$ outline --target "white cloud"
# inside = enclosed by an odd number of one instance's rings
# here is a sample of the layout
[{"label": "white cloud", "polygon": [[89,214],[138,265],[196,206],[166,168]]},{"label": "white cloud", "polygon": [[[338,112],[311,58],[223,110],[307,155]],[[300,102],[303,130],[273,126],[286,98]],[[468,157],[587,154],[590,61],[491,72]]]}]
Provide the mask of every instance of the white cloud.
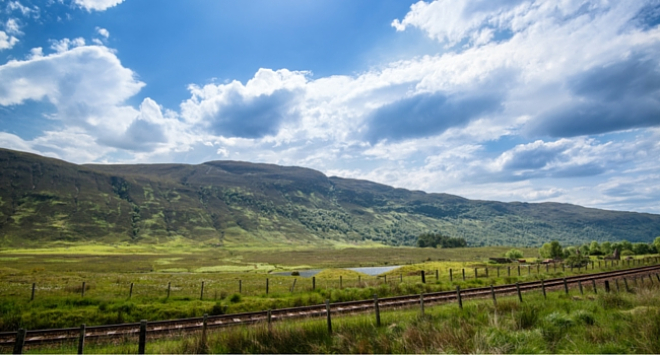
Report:
[{"label": "white cloud", "polygon": [[7,35],[7,33],[3,31],[0,31],[0,50],[9,49],[10,49],[19,41],[16,37]]},{"label": "white cloud", "polygon": [[110,35],[108,30],[104,28],[96,27],[96,30],[98,34],[107,39]]},{"label": "white cloud", "polygon": [[9,18],[5,24],[5,30],[8,34],[15,35],[19,35],[23,34],[20,30],[20,26],[17,19],[13,18]]},{"label": "white cloud", "polygon": [[82,8],[86,9],[86,10],[91,12],[92,10],[97,11],[103,11],[107,9],[115,6],[123,2],[125,0],[74,0],[74,3]]},{"label": "white cloud", "polygon": [[9,1],[7,5],[7,8],[8,12],[16,11],[17,10],[24,16],[31,16],[35,18],[39,18],[39,7],[35,6],[31,8],[28,7],[23,5],[18,1]]},{"label": "white cloud", "polygon": [[65,52],[73,48],[80,47],[85,45],[85,40],[80,37],[72,40],[68,38],[65,38],[61,40],[51,40],[51,49],[52,49],[59,53]]}]

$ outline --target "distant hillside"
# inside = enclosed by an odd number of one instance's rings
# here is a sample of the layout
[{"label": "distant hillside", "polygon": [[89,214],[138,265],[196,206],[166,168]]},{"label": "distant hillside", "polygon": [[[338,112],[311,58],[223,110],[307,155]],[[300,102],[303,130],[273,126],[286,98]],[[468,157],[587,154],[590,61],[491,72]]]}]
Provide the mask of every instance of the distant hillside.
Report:
[{"label": "distant hillside", "polygon": [[336,242],[357,242],[370,240],[392,245],[413,245],[419,233],[433,231],[454,237],[464,237],[472,245],[507,245],[536,246],[553,238],[565,243],[612,240],[649,241],[660,234],[660,215],[599,210],[559,203],[508,203],[470,200],[446,194],[432,194],[395,188],[367,181],[329,177],[311,169],[231,161],[216,161],[195,165],[172,164],[130,165],[78,165],[26,153],[0,149],[0,242],[2,247],[39,246],[52,241],[91,241],[110,244],[127,241],[138,243],[163,243],[176,240],[188,240],[220,246],[320,245]]}]

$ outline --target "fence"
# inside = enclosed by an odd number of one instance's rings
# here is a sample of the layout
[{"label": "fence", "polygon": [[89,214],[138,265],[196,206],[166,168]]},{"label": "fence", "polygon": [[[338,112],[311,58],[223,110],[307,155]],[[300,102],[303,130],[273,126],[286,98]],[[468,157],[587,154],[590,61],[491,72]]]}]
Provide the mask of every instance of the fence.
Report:
[{"label": "fence", "polygon": [[[655,284],[654,277],[660,283],[659,267],[656,265],[620,271],[615,271],[545,280],[461,290],[458,285],[455,291],[393,297],[379,299],[376,294],[372,300],[346,302],[331,304],[327,299],[324,305],[309,306],[211,317],[205,315],[201,319],[197,318],[153,322],[149,323],[145,320],[134,324],[122,324],[106,326],[86,327],[83,323],[79,330],[75,328],[31,331],[30,336],[33,343],[71,339],[78,338],[78,353],[83,354],[87,337],[103,338],[121,336],[126,338],[138,336],[138,353],[144,354],[147,342],[147,334],[168,334],[173,331],[201,330],[201,342],[205,345],[207,329],[211,326],[216,327],[267,322],[269,327],[277,312],[277,320],[318,316],[326,316],[328,332],[332,334],[332,314],[374,310],[376,325],[380,326],[380,307],[391,308],[419,305],[421,314],[424,313],[425,303],[436,303],[456,300],[459,307],[463,308],[462,298],[492,297],[493,304],[497,304],[497,294],[509,294],[516,292],[520,303],[525,302],[521,292],[541,289],[544,297],[546,296],[546,288],[556,288],[562,285],[567,295],[569,291],[569,284],[579,286],[580,293],[584,295],[583,281],[590,281],[594,294],[598,293],[597,282],[603,284],[605,293],[613,290],[610,284],[611,279],[615,281],[617,293],[621,291],[618,280],[622,280],[626,291],[630,291],[627,279],[631,277],[636,287],[638,280],[643,285],[646,281]],[[13,345],[13,353],[18,354],[22,353],[28,333],[24,328],[14,332],[0,333],[0,345]]]},{"label": "fence", "polygon": [[24,280],[17,282],[5,282],[0,288],[0,297],[14,297],[34,299],[41,297],[69,297],[73,295],[106,299],[137,298],[165,298],[213,300],[226,297],[231,294],[260,295],[291,293],[302,293],[323,289],[327,290],[360,287],[399,287],[403,285],[461,281],[498,277],[522,277],[546,274],[550,275],[567,272],[580,273],[592,270],[604,270],[639,266],[647,263],[660,261],[658,257],[641,259],[623,260],[605,260],[593,261],[585,266],[574,267],[563,264],[540,264],[496,266],[466,269],[448,269],[445,273],[438,270],[423,270],[406,274],[401,273],[378,277],[368,276],[359,276],[355,278],[347,278],[340,276],[334,279],[318,279],[314,277],[290,277],[265,275],[256,279],[228,279],[206,274],[186,275],[170,275],[171,281],[164,282],[167,275],[147,276],[143,274],[112,276],[118,279],[114,282],[99,282],[92,280],[85,280],[78,283],[70,282],[66,284],[37,283]]}]

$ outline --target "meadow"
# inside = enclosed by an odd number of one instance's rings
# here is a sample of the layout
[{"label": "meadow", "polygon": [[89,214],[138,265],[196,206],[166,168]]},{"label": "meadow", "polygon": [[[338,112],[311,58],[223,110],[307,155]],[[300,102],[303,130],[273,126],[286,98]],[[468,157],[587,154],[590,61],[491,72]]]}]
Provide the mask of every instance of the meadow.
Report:
[{"label": "meadow", "polygon": [[[148,341],[146,353],[660,353],[660,289],[657,283],[636,286],[629,292],[594,293],[588,289],[583,295],[573,288],[568,296],[561,291],[549,292],[546,299],[539,291],[525,293],[522,304],[516,297],[499,297],[496,304],[486,299],[465,301],[462,310],[454,303],[426,306],[423,315],[418,307],[381,312],[381,326],[377,325],[373,313],[333,317],[333,333],[329,334],[325,318],[314,318],[298,321],[287,321],[273,324],[271,328],[264,324],[209,331],[205,342],[199,333]],[[87,343],[85,350],[89,353],[137,353],[137,338],[130,337],[107,343]],[[71,353],[76,351],[76,345],[72,342],[29,349],[26,353]]]},{"label": "meadow", "polygon": [[[335,302],[370,298],[377,293],[380,297],[464,288],[556,277],[570,274],[572,270],[523,268],[519,277],[513,264],[510,277],[505,271],[506,265],[500,266],[501,276],[497,277],[494,264],[489,265],[490,274],[486,278],[485,271],[488,257],[500,256],[509,248],[499,247],[449,249],[389,248],[362,248],[315,250],[263,250],[241,251],[221,249],[190,249],[178,253],[142,247],[120,250],[105,247],[96,250],[88,246],[78,248],[43,250],[16,250],[0,253],[0,331],[14,331],[20,327],[34,329],[99,325],[138,321],[142,319],[159,320],[280,308],[324,303],[325,298]],[[404,266],[378,277],[363,275],[340,267],[398,265]],[[299,270],[309,268],[327,268],[313,278],[277,275],[272,272]],[[537,249],[523,249],[525,255],[533,256]],[[422,283],[420,270],[425,270],[426,283]],[[605,270],[604,266],[600,269],[579,271],[583,273]],[[466,280],[462,279],[461,269],[466,269]],[[453,280],[449,279],[449,269],[453,270]],[[474,274],[474,268],[478,268],[478,279]]]}]

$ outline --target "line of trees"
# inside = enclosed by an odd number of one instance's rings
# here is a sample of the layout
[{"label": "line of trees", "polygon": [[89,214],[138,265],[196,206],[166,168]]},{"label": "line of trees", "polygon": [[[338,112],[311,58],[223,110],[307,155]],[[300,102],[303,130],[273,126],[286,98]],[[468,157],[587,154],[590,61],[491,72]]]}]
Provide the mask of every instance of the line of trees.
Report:
[{"label": "line of trees", "polygon": [[431,247],[435,248],[439,247],[444,248],[452,248],[467,247],[467,241],[463,238],[456,238],[445,236],[441,234],[437,233],[424,233],[419,235],[417,241],[417,246],[422,248],[427,247]]},{"label": "line of trees", "polygon": [[539,250],[539,255],[544,258],[567,258],[577,254],[584,256],[605,256],[612,255],[617,248],[621,256],[635,255],[652,254],[660,252],[660,235],[651,243],[632,243],[628,241],[612,242],[607,241],[600,243],[594,241],[578,246],[574,246],[562,247],[558,241],[553,241],[549,243],[545,243]]}]

